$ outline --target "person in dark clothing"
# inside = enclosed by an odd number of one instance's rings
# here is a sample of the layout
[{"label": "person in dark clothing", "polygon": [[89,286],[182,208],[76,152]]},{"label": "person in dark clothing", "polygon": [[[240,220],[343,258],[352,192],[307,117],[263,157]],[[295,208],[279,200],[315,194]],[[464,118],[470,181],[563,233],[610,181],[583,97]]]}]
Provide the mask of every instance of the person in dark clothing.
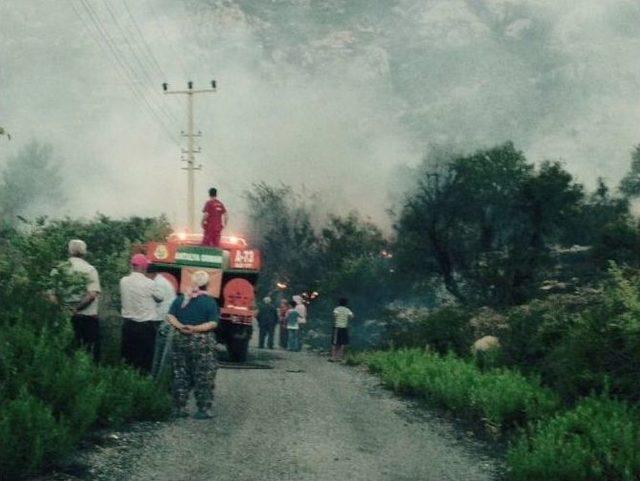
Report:
[{"label": "person in dark clothing", "polygon": [[278,313],[276,309],[272,304],[272,301],[270,297],[265,297],[263,300],[263,304],[260,308],[257,316],[259,331],[259,338],[258,347],[262,349],[265,345],[265,339],[269,349],[274,349],[274,340],[275,328],[278,323],[279,319]]}]

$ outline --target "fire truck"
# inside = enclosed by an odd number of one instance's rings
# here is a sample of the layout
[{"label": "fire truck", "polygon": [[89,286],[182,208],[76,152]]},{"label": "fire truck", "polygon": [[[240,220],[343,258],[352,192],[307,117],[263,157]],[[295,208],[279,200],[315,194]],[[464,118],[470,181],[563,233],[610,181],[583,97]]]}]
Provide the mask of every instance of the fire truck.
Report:
[{"label": "fire truck", "polygon": [[218,341],[226,346],[231,361],[243,362],[247,359],[248,346],[252,333],[252,322],[255,315],[255,288],[261,265],[260,251],[249,247],[245,239],[234,236],[222,236],[219,248],[201,246],[202,234],[173,233],[164,242],[150,242],[146,244],[146,254],[150,262],[149,271],[163,273],[173,284],[177,291],[184,292],[189,291],[191,274],[197,270],[207,271],[211,279],[208,288],[211,295],[216,298],[221,309],[221,319],[215,333]]}]

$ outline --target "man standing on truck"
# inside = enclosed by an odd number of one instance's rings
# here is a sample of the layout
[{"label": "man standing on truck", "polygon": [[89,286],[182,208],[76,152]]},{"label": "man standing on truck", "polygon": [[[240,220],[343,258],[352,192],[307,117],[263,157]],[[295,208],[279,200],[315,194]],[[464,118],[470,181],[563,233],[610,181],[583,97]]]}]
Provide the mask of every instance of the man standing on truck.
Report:
[{"label": "man standing on truck", "polygon": [[205,246],[219,247],[222,231],[228,223],[228,214],[224,205],[217,197],[217,189],[212,187],[209,191],[210,199],[205,203],[203,210],[202,226],[204,233],[202,245]]}]

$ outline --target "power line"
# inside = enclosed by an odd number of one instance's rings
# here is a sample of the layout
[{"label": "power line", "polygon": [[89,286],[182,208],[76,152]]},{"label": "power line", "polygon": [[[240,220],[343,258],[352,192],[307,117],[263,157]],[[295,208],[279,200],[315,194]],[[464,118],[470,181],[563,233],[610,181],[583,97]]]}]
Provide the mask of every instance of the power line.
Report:
[{"label": "power line", "polygon": [[[127,0],[121,0],[130,19],[139,38],[147,53],[152,65],[156,72],[161,78],[166,79],[167,76],[158,59],[146,39],[128,4]],[[168,107],[168,111],[175,122],[178,123],[178,119],[175,116],[172,110]],[[180,55],[177,55],[175,51],[173,51],[177,60],[181,63]],[[162,37],[166,39],[166,35],[162,29]]]},{"label": "power line", "polygon": [[[185,65],[179,52],[178,53],[171,42],[169,42],[168,45],[172,52],[173,56],[177,61],[182,74],[186,77],[187,73]],[[160,17],[155,9],[152,2],[148,2],[147,6],[150,10],[153,16],[157,19],[161,18]],[[158,21],[156,24],[159,27],[162,37],[166,39],[169,37],[161,22]]]},{"label": "power line", "polygon": [[144,46],[147,53],[150,59],[151,59],[157,70],[157,73],[163,78],[167,78],[167,77],[161,66],[149,45],[146,40],[137,22],[128,5],[127,0],[121,0],[139,38]]},{"label": "power line", "polygon": [[125,79],[128,79],[129,85],[135,96],[140,97],[151,115],[159,122],[161,126],[174,141],[176,144],[180,144],[172,129],[169,128],[166,123],[160,116],[157,110],[161,111],[161,108],[151,100],[149,98],[147,93],[139,87],[136,81],[136,70],[126,58],[121,57],[121,53],[105,26],[100,21],[99,16],[87,0],[79,0],[94,24],[98,32],[111,52]]},{"label": "power line", "polygon": [[177,138],[154,109],[144,93],[137,85],[135,79],[131,75],[131,67],[126,61],[121,58],[116,46],[106,30],[103,27],[96,13],[88,2],[84,0],[80,0],[80,3],[86,12],[98,33],[111,53],[118,69],[123,78],[127,83],[127,85],[132,91],[135,97],[139,98],[142,102],[148,113],[152,116],[177,144],[180,144]]},{"label": "power line", "polygon": [[[131,67],[127,67],[125,61],[121,59],[117,48],[108,33],[104,30],[96,13],[91,6],[86,0],[79,0],[80,4],[84,9],[86,13],[105,45],[111,53],[117,69],[119,70],[135,97],[140,99],[146,109],[148,114],[156,120],[161,127],[176,144],[180,145],[178,138],[154,109],[151,103],[147,98],[144,92],[140,89],[131,75],[130,71]],[[85,21],[72,1],[71,5],[81,21]]]},{"label": "power line", "polygon": [[[154,79],[149,68],[141,58],[129,39],[129,35],[121,25],[113,10],[109,4],[109,0],[103,0],[104,6],[128,48],[135,62],[137,63],[139,70],[149,83],[151,85],[157,84],[164,76]],[[169,118],[173,122],[177,124],[178,120],[173,113],[162,104],[158,108],[161,112]],[[144,52],[141,56],[144,57]],[[134,69],[133,68],[135,74],[135,67]]]}]

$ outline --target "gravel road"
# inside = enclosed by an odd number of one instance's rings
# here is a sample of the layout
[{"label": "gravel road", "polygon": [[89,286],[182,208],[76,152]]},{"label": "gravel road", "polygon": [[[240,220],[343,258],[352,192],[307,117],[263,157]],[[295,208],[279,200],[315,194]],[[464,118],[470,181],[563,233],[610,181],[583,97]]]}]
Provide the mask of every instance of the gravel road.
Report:
[{"label": "gravel road", "polygon": [[495,479],[500,463],[477,448],[477,442],[464,435],[447,421],[420,410],[382,389],[376,379],[359,369],[329,363],[325,358],[306,352],[254,351],[253,361],[271,364],[273,369],[251,370],[221,369],[218,374],[214,419],[201,422],[190,418],[150,426],[129,436],[126,446],[101,448],[90,456],[94,465],[83,479],[142,481],[227,481],[331,481],[343,479],[350,481],[405,481],[486,480]]}]

